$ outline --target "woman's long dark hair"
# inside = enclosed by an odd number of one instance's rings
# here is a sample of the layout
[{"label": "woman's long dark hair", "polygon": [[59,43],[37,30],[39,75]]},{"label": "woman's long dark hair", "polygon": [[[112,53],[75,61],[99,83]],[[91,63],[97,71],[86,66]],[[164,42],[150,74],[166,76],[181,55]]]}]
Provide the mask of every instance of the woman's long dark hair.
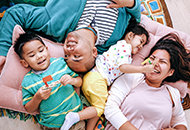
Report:
[{"label": "woman's long dark hair", "polygon": [[149,56],[155,51],[159,49],[164,50],[165,50],[169,53],[170,57],[170,62],[171,64],[170,69],[174,69],[175,70],[172,76],[167,77],[164,81],[171,82],[175,82],[181,80],[188,82],[190,82],[190,54],[185,48],[183,44],[177,35],[173,33],[169,33],[157,41],[156,45],[151,49]]}]

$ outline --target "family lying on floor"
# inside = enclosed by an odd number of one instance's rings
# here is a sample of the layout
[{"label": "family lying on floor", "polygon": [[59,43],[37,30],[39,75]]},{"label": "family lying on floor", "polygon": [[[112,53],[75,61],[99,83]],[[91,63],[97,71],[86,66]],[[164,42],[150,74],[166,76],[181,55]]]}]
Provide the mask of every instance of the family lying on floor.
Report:
[{"label": "family lying on floor", "polygon": [[[181,130],[187,130],[187,123],[181,102],[181,98],[186,95],[187,82],[190,82],[190,48],[189,35],[157,23],[142,15],[140,11],[140,0],[74,0],[70,1],[64,0],[49,0],[45,7],[37,7],[26,4],[19,4],[12,7],[6,11],[0,23],[0,63],[2,70],[1,81],[5,70],[9,50],[12,46],[23,68],[30,68],[29,72],[22,78],[22,104],[27,113],[37,113],[36,117],[42,129],[55,129],[68,130],[75,124],[80,121],[87,119],[86,130],[93,130],[100,116],[104,114],[108,122],[105,128],[107,130],[112,130],[116,129],[123,130],[170,130],[174,129]],[[51,50],[40,36],[34,33],[40,33],[44,34],[49,37],[55,42],[62,43],[61,47],[65,56],[52,57]],[[79,97],[80,88],[91,106],[84,109],[81,101]],[[51,74],[52,80],[47,84],[57,84],[51,87],[44,88],[43,78]],[[21,33],[12,41],[15,28],[18,26],[26,31]]]}]

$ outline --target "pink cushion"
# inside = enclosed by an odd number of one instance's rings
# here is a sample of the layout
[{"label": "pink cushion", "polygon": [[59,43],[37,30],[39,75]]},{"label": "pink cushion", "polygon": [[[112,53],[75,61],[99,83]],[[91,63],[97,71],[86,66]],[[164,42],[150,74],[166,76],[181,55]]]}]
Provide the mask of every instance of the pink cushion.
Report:
[{"label": "pink cushion", "polygon": [[[15,52],[14,51],[12,47],[11,47],[8,53],[6,60],[6,62],[3,68],[2,72],[0,76],[0,108],[4,108],[13,110],[27,113],[22,104],[22,98],[21,83],[24,76],[29,70],[29,69],[24,68],[19,62],[19,58]],[[153,21],[148,18],[144,15],[142,17],[142,22],[141,22],[150,33],[150,40],[149,44],[144,47],[139,53],[133,56],[133,64],[140,65],[140,64],[143,60],[149,53],[150,48],[153,46],[160,37],[170,32],[178,32],[180,36],[183,40],[185,45],[189,50],[190,48],[190,37],[188,34],[178,31],[175,30]],[[52,57],[59,57],[64,55],[63,49],[62,48],[62,44],[56,43],[54,43],[46,39],[43,39],[49,50]],[[181,94],[181,97],[185,97],[187,89],[187,84],[183,82],[181,83],[175,83],[174,86],[175,87],[179,89]],[[13,42],[19,35],[19,34],[24,32],[21,27],[17,25],[14,29],[13,36]],[[33,113],[31,114],[34,114],[38,113],[37,111]]]},{"label": "pink cushion", "polygon": [[[0,78],[0,108],[12,109],[13,110],[27,113],[22,104],[22,98],[21,83],[24,76],[30,69],[29,68],[25,68],[20,64],[19,60],[20,60],[19,56],[15,53],[13,47],[11,47],[8,53],[5,64],[1,73]],[[43,39],[44,42],[48,48],[50,52],[51,57],[57,57],[64,56],[63,47],[62,49],[62,44],[56,43],[54,43],[46,39]],[[17,25],[18,26],[15,26],[13,34],[13,42],[19,35],[19,34],[24,32],[21,27]],[[37,112],[33,113],[34,114]]]}]

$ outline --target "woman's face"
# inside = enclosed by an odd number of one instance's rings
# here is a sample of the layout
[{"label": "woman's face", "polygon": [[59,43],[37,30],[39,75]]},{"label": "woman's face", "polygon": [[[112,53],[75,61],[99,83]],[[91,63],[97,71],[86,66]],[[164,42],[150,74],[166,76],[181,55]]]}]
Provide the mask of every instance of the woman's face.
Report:
[{"label": "woman's face", "polygon": [[157,49],[159,50],[154,51],[150,57],[150,59],[152,63],[155,62],[155,66],[154,67],[155,71],[152,73],[146,73],[145,76],[146,74],[146,79],[147,83],[151,86],[151,84],[156,87],[155,85],[157,84],[159,87],[160,85],[165,78],[169,76],[173,76],[172,75],[174,71],[173,69],[170,69],[171,64],[170,63],[170,57],[169,53],[165,50]]}]

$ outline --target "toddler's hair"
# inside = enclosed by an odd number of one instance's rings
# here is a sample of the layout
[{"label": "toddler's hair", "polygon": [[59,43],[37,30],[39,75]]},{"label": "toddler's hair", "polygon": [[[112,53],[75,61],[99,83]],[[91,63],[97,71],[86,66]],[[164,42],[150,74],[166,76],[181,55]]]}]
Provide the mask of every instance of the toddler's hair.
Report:
[{"label": "toddler's hair", "polygon": [[149,35],[148,31],[141,25],[140,26],[140,22],[139,24],[134,17],[132,17],[129,22],[129,24],[125,31],[124,35],[123,35],[122,39],[124,39],[127,33],[128,35],[129,32],[133,32],[135,36],[136,35],[140,35],[145,34],[146,36],[146,43],[144,44],[147,44],[148,43]]},{"label": "toddler's hair", "polygon": [[22,55],[23,51],[22,49],[24,45],[28,42],[30,42],[34,40],[39,40],[45,47],[45,45],[41,38],[37,35],[31,32],[25,32],[27,33],[20,34],[19,38],[15,41],[15,43],[13,47],[15,52],[18,54],[21,59],[22,59]]}]

